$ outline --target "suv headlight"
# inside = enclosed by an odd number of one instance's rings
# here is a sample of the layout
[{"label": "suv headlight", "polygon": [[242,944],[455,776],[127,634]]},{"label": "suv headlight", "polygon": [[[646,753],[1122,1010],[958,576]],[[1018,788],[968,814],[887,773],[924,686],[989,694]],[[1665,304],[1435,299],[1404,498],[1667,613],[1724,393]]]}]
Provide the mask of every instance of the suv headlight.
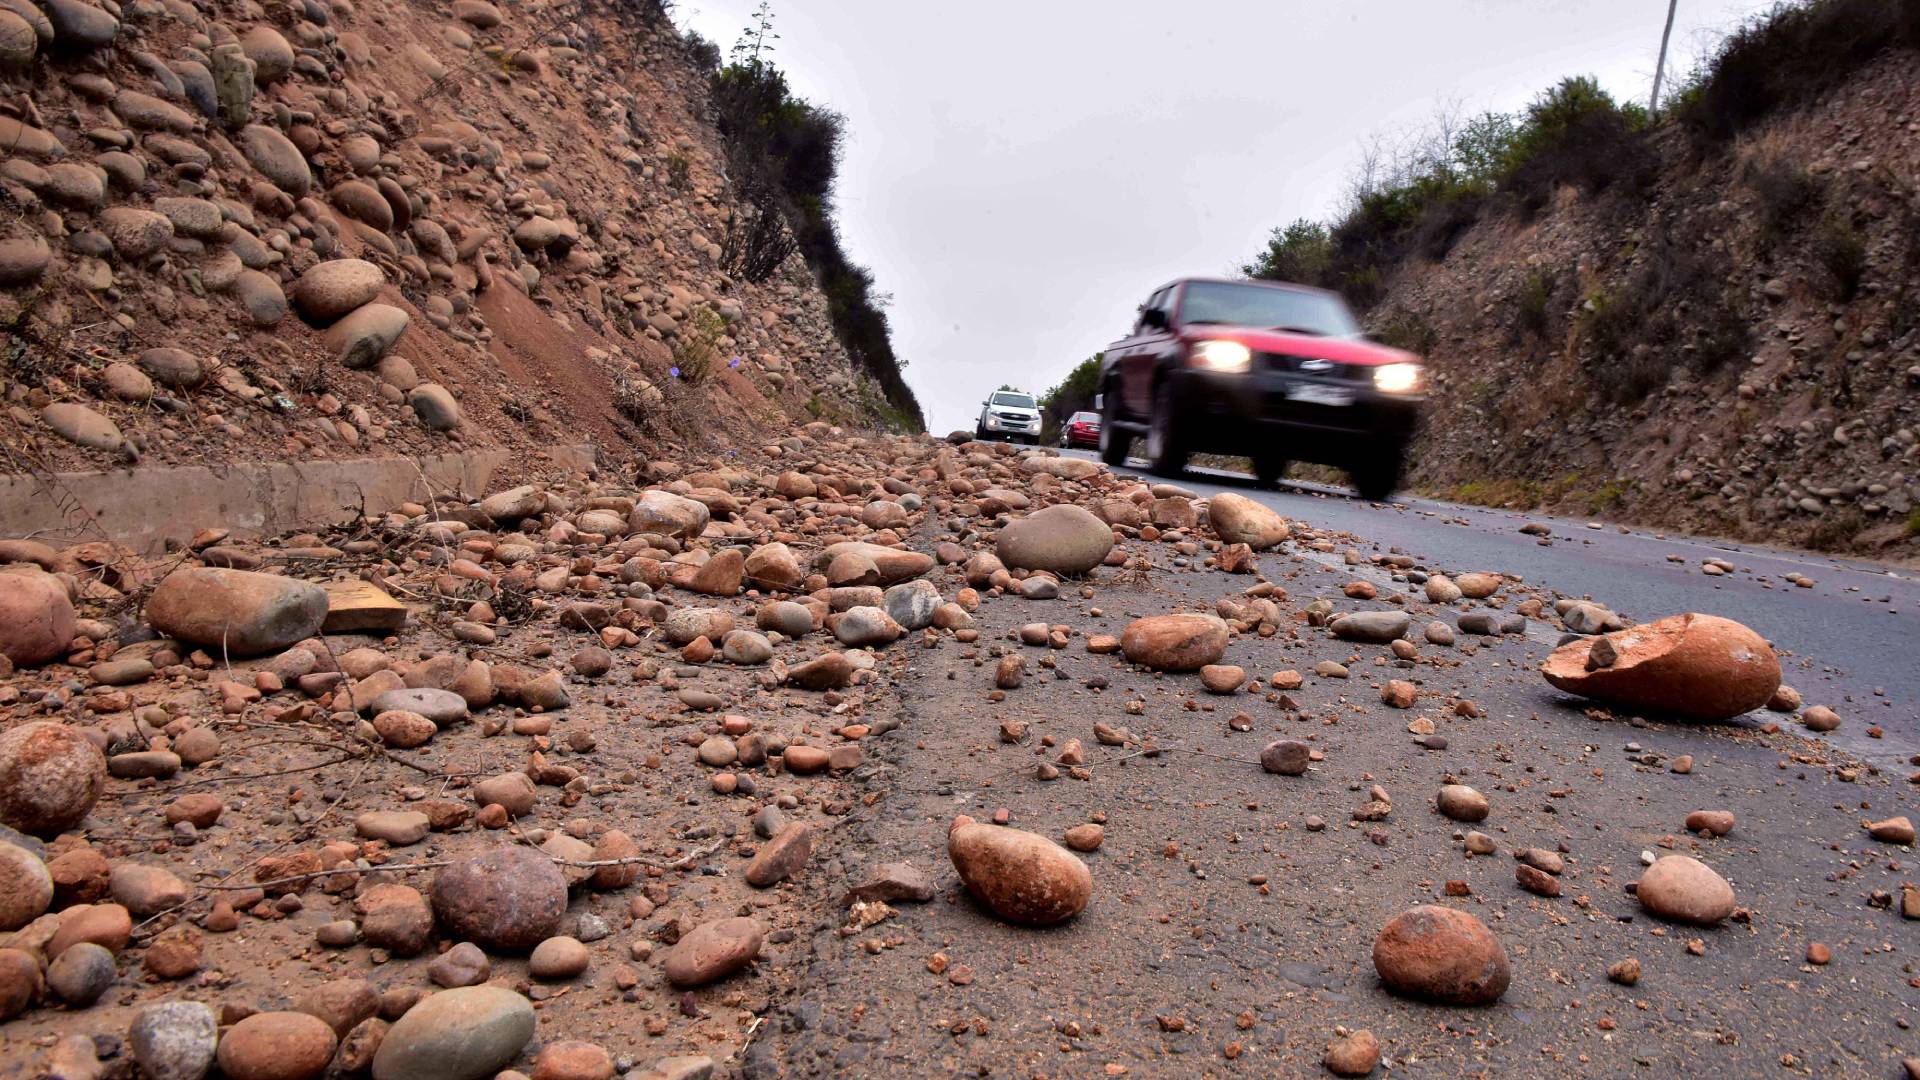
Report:
[{"label": "suv headlight", "polygon": [[1189,361],[1190,365],[1220,372],[1245,372],[1250,368],[1251,352],[1247,346],[1239,342],[1224,340],[1203,340],[1192,345]]},{"label": "suv headlight", "polygon": [[1387,393],[1407,393],[1418,392],[1424,388],[1424,371],[1420,364],[1402,362],[1384,365],[1375,369],[1374,380],[1377,388]]}]

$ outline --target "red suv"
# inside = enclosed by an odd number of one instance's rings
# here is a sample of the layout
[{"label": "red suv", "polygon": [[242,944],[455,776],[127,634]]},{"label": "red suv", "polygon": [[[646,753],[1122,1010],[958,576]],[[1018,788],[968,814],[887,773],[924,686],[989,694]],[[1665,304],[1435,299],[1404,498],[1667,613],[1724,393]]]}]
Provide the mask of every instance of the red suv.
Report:
[{"label": "red suv", "polygon": [[1123,465],[1135,437],[1145,437],[1149,470],[1162,475],[1179,475],[1193,452],[1250,456],[1257,479],[1269,484],[1281,478],[1291,460],[1312,461],[1345,469],[1363,498],[1385,499],[1397,488],[1407,447],[1417,429],[1427,380],[1419,357],[1368,340],[1345,303],[1334,293],[1291,284],[1188,278],[1161,287],[1148,298],[1130,335],[1107,347],[1101,370],[1101,457],[1108,465]]}]

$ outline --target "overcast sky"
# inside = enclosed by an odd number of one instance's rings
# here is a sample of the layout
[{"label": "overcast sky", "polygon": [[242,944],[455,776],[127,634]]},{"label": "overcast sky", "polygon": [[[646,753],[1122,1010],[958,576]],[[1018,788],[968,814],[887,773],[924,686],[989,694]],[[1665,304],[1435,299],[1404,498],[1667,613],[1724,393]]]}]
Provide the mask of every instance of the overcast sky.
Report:
[{"label": "overcast sky", "polygon": [[[778,64],[799,94],[845,114],[849,133],[838,185],[838,219],[851,257],[873,269],[879,289],[890,294],[894,346],[935,433],[971,426],[986,393],[1005,382],[1040,394],[1124,330],[1147,293],[1174,276],[1228,273],[1260,249],[1269,228],[1300,216],[1323,218],[1333,209],[1366,137],[1418,127],[1447,103],[1512,111],[1566,75],[1593,74],[1617,96],[1646,100],[1667,0],[1192,0],[1176,3],[973,0],[955,5],[896,0],[773,0]],[[1772,0],[1680,0],[1669,71],[1687,69],[1724,31]],[[726,49],[738,38],[758,0],[681,0],[675,17]]]}]

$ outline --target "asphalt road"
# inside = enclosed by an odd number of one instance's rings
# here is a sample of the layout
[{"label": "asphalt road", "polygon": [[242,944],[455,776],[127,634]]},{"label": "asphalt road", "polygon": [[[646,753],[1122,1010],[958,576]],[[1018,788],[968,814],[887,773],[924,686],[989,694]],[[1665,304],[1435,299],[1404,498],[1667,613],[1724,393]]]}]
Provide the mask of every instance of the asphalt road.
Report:
[{"label": "asphalt road", "polygon": [[[1782,650],[1786,679],[1812,703],[1829,704],[1849,722],[1834,740],[1850,751],[1882,762],[1920,752],[1920,573],[1809,553],[1613,526],[1590,530],[1586,522],[1405,497],[1390,505],[1367,502],[1342,489],[1290,482],[1277,490],[1260,489],[1249,477],[1210,470],[1191,470],[1179,483],[1205,496],[1231,489],[1315,527],[1346,532],[1445,572],[1498,571],[1573,597],[1589,597],[1641,622],[1690,610],[1718,615],[1747,623]],[[1711,578],[1701,570],[1704,559],[1725,558],[1739,569],[1732,575]],[[1518,530],[1532,520],[1554,527],[1550,545]],[[1795,572],[1815,580],[1813,588],[1799,588],[1785,578]],[[1132,468],[1118,470],[1153,482],[1161,479]],[[1878,724],[1886,738],[1870,739],[1863,732]],[[1062,451],[1089,460],[1097,456],[1085,451]]]}]

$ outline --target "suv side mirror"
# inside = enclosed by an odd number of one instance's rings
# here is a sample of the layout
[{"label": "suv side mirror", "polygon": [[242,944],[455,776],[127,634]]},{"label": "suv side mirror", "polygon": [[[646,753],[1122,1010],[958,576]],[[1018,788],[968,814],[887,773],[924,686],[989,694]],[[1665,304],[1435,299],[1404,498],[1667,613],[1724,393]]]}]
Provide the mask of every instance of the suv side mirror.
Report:
[{"label": "suv side mirror", "polygon": [[1164,310],[1156,308],[1148,308],[1142,312],[1141,322],[1144,327],[1165,330],[1168,326],[1168,319],[1167,314]]}]

